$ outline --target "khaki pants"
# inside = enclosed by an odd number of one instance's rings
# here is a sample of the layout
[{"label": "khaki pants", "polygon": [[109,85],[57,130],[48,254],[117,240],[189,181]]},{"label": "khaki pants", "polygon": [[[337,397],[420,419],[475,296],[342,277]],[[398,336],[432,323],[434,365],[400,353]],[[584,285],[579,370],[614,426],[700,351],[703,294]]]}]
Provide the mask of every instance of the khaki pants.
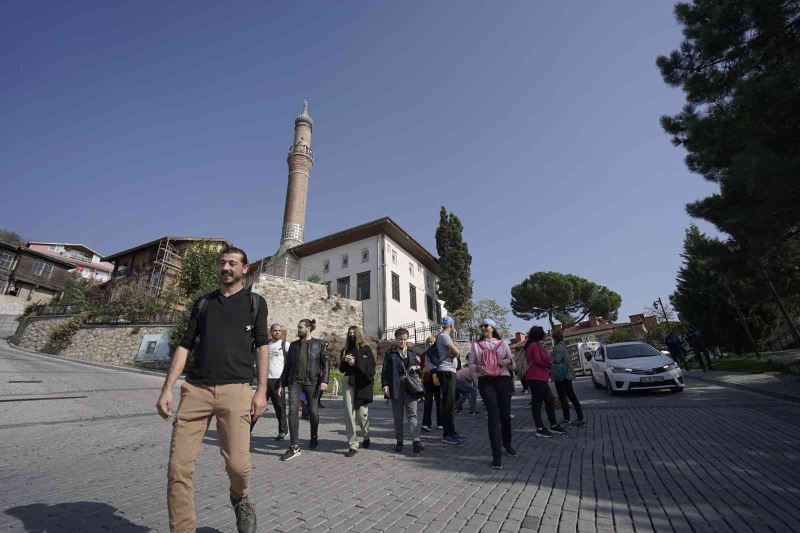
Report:
[{"label": "khaki pants", "polygon": [[248,494],[251,465],[250,444],[250,411],[252,392],[250,384],[201,385],[183,383],[180,392],[180,403],[174,420],[168,467],[168,509],[171,532],[195,532],[196,520],[194,505],[193,474],[196,458],[212,416],[216,417],[220,451],[224,459],[230,482],[230,498],[239,500]]},{"label": "khaki pants", "polygon": [[368,407],[365,405],[355,410],[353,401],[355,394],[354,387],[345,383],[343,394],[345,416],[346,436],[349,448],[354,449],[358,449],[359,445],[356,433],[356,417],[361,429],[363,438],[369,439],[369,431]]}]

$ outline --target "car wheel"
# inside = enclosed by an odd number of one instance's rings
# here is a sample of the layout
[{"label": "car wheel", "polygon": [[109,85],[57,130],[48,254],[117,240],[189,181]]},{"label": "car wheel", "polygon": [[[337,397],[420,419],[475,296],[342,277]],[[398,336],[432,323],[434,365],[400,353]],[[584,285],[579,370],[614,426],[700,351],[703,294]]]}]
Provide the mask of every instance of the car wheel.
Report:
[{"label": "car wheel", "polygon": [[612,387],[611,382],[608,376],[606,374],[605,379],[605,386],[608,392],[613,396],[617,395],[617,391],[615,391]]}]

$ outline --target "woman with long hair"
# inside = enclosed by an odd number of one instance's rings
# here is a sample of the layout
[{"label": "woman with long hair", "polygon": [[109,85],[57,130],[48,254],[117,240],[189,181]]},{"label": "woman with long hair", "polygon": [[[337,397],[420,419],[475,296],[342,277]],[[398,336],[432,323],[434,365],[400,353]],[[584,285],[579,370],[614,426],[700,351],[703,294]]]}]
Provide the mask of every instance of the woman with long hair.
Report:
[{"label": "woman with long hair", "polygon": [[517,453],[512,446],[511,417],[511,401],[514,385],[512,373],[515,367],[514,357],[506,341],[502,340],[496,329],[496,323],[490,319],[485,319],[480,322],[481,336],[478,341],[472,344],[469,360],[469,367],[473,376],[477,375],[478,389],[488,414],[488,430],[493,459],[491,466],[496,469],[502,468],[502,453],[504,448],[509,456],[516,457]]},{"label": "woman with long hair", "polygon": [[[529,331],[525,347],[525,354],[529,367],[525,375],[532,398],[532,413],[536,427],[536,437],[552,437],[556,434],[564,434],[565,430],[557,423],[555,415],[554,397],[549,385],[550,374],[553,364],[551,357],[541,345],[541,341],[545,338],[544,328],[534,325]],[[550,425],[550,429],[545,428],[541,413],[542,402],[544,403]]]},{"label": "woman with long hair", "polygon": [[345,415],[346,436],[348,443],[347,457],[353,457],[359,448],[359,444],[356,432],[356,418],[361,429],[363,440],[361,444],[362,448],[370,448],[368,409],[367,405],[373,401],[373,386],[376,364],[375,357],[370,347],[366,342],[362,330],[357,326],[352,326],[348,329],[345,347],[341,351],[339,370],[344,375],[343,392]]}]

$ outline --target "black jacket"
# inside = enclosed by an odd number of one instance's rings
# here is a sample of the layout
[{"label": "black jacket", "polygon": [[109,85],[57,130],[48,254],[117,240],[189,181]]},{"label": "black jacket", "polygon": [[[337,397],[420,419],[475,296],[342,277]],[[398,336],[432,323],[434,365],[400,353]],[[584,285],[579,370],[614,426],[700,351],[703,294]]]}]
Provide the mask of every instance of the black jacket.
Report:
[{"label": "black jacket", "polygon": [[376,368],[376,361],[370,346],[366,345],[360,349],[356,358],[356,365],[352,366],[345,362],[344,358],[346,354],[343,350],[341,355],[339,369],[345,377],[346,384],[354,387],[354,395],[353,402],[355,409],[372,402],[373,398],[373,384]]},{"label": "black jacket", "polygon": [[389,386],[389,398],[395,400],[400,399],[399,392],[402,386],[402,377],[408,368],[412,366],[420,366],[419,358],[411,348],[407,348],[408,359],[403,359],[400,350],[393,344],[385,355],[381,378],[381,383],[382,387]]},{"label": "black jacket", "polygon": [[[322,383],[328,383],[329,365],[327,350],[327,343],[320,339],[313,338],[309,342],[308,353],[307,375],[299,377],[304,377],[313,383],[317,382]],[[295,375],[301,348],[301,341],[298,339],[291,343],[285,358],[284,368],[281,377],[281,386],[286,387],[295,381]]]}]

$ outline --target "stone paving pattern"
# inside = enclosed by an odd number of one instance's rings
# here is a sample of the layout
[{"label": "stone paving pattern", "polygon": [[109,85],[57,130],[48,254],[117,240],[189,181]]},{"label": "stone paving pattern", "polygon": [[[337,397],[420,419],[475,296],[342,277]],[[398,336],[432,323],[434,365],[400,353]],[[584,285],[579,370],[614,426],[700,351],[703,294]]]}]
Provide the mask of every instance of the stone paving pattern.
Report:
[{"label": "stone paving pattern", "polygon": [[[322,415],[320,448],[286,464],[277,460],[287,444],[274,441],[277,426],[272,411],[257,425],[252,443],[254,467],[252,485],[261,531],[431,531],[498,532],[800,531],[800,405],[690,379],[686,392],[610,397],[581,378],[575,386],[588,414],[589,426],[550,440],[534,438],[527,398],[519,394],[514,400],[514,443],[521,455],[506,459],[503,471],[491,470],[484,416],[457,415],[457,428],[469,441],[456,448],[440,443],[436,431],[423,438],[427,448],[421,457],[394,453],[389,408],[382,400],[372,404],[373,446],[347,460],[340,400],[326,400]],[[158,377],[93,367],[24,353],[1,345],[0,354],[0,531],[66,532],[89,531],[147,532],[168,530],[165,498],[167,457],[171,425],[155,415],[154,405],[162,379]],[[227,493],[227,481],[212,422],[197,464],[195,477],[199,532],[235,532]],[[302,422],[301,432],[307,444],[308,424]],[[33,379],[42,383],[8,383]]]}]

